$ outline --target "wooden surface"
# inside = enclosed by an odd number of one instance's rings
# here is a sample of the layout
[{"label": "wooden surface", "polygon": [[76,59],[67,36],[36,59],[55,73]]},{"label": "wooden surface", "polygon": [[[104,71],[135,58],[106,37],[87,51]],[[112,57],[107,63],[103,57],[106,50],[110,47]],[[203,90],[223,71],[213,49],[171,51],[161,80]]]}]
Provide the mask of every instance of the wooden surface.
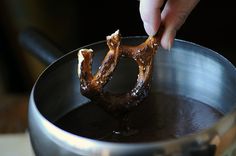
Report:
[{"label": "wooden surface", "polygon": [[0,134],[13,133],[21,133],[26,131],[28,126],[27,123],[28,102],[28,96],[24,95],[0,95]]}]

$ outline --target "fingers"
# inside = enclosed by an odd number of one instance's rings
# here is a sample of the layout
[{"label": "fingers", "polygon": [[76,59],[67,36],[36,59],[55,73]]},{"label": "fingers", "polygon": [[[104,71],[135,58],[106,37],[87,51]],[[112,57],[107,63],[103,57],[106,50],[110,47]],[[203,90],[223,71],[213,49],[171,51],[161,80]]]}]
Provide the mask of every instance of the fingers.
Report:
[{"label": "fingers", "polygon": [[196,5],[197,4],[199,0],[168,0],[161,14],[161,18],[164,26],[165,26],[165,29],[161,40],[161,44],[165,49],[169,49],[172,47],[176,33],[184,23],[190,13]]},{"label": "fingers", "polygon": [[163,10],[162,13],[160,8],[161,8],[164,2],[164,0],[141,0],[140,3],[140,12],[141,18],[143,21],[145,30],[149,36],[151,36],[155,35],[159,28],[161,21],[165,28],[161,41],[161,45],[166,49],[170,49],[172,47],[176,33],[183,24],[190,13],[199,1],[200,0],[168,0],[165,5]]},{"label": "fingers", "polygon": [[140,8],[139,6],[141,18],[143,21],[145,30],[149,36],[151,36],[155,35],[160,25],[161,17],[161,11],[160,9],[163,4],[164,0],[140,0]]}]

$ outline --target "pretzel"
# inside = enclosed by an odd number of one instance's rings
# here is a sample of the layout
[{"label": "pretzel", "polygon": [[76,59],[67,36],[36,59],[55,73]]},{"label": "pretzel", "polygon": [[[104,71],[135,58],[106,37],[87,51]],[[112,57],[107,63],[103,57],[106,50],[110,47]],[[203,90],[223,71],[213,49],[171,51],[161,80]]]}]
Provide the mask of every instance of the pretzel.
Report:
[{"label": "pretzel", "polygon": [[[78,75],[80,79],[80,87],[82,95],[86,96],[93,101],[99,101],[98,103],[106,110],[110,112],[122,112],[127,111],[141,103],[148,95],[150,90],[152,75],[153,66],[153,62],[154,56],[156,52],[160,42],[160,34],[153,37],[148,37],[145,42],[144,42],[139,45],[135,46],[121,45],[121,36],[119,30],[114,33],[106,38],[109,49],[103,61],[96,74],[92,75],[92,65],[93,49],[80,49],[78,53]],[[121,57],[127,57],[132,58],[136,62],[138,66],[139,72],[136,83],[132,90],[126,93],[118,94],[114,94],[103,90],[104,86],[108,83]]]}]

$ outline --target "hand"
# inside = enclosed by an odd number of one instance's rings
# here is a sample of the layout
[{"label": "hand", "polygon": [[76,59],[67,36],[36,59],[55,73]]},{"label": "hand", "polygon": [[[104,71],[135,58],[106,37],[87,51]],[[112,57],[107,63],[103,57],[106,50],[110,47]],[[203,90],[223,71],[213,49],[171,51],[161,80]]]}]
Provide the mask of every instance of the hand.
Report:
[{"label": "hand", "polygon": [[170,49],[172,47],[176,33],[178,30],[183,24],[190,13],[199,1],[200,0],[167,0],[164,7],[162,11],[161,10],[162,5],[164,5],[164,0],[140,0],[140,11],[141,17],[144,23],[144,26],[145,30],[149,36],[151,36],[155,35],[159,28],[161,22],[164,25],[165,29],[162,36],[161,43],[162,47],[166,49]]}]

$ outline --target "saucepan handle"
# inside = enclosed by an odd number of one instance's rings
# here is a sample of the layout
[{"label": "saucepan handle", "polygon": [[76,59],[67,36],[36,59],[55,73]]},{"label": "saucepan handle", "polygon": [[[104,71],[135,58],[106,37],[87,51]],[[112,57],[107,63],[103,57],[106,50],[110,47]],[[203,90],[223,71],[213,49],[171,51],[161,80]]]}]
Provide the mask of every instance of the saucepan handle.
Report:
[{"label": "saucepan handle", "polygon": [[37,58],[41,60],[45,65],[49,65],[61,56],[63,55],[63,52],[58,48],[54,42],[53,42],[47,37],[42,33],[34,28],[28,28],[26,29],[20,33],[19,38],[20,45]]}]

